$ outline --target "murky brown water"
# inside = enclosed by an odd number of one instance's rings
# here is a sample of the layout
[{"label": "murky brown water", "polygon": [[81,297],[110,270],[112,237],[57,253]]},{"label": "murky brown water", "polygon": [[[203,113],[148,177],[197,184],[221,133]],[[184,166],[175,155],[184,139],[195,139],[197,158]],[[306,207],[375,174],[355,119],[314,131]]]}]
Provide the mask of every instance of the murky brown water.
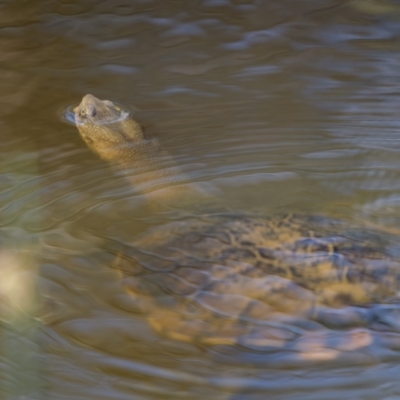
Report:
[{"label": "murky brown water", "polygon": [[180,341],[156,332],[123,289],[113,266],[115,255],[105,249],[104,236],[120,234],[121,241],[185,216],[187,211],[180,208],[149,213],[140,194],[86,148],[75,127],[65,121],[64,110],[87,93],[117,101],[133,110],[150,135],[156,136],[182,167],[189,178],[181,184],[200,183],[225,209],[272,215],[286,211],[339,218],[351,226],[365,224],[398,234],[400,202],[400,146],[398,117],[400,106],[400,2],[387,0],[325,1],[236,1],[232,0],[168,1],[35,1],[24,2],[4,2],[0,6],[0,128],[1,322],[0,395],[8,399],[319,399],[353,398],[362,399],[394,399],[400,397],[399,366],[398,311],[387,311],[386,323],[394,328],[367,351],[334,360],[299,360],[291,353]]}]

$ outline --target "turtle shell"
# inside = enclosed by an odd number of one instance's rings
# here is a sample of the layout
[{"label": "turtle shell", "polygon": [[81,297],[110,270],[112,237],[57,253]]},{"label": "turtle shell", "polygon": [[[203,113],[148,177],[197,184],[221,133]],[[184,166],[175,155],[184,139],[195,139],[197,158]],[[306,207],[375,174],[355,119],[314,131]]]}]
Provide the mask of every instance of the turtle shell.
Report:
[{"label": "turtle shell", "polygon": [[[324,218],[291,216],[275,218],[263,218],[244,215],[220,214],[191,218],[152,229],[132,243],[119,243],[121,256],[116,264],[123,277],[123,285],[127,293],[135,297],[144,315],[157,332],[173,339],[210,345],[221,344],[228,345],[237,344],[250,348],[276,349],[295,345],[304,347],[314,337],[313,342],[322,340],[315,331],[325,332],[325,342],[334,341],[336,345],[321,344],[325,352],[338,346],[346,350],[370,344],[373,336],[369,330],[359,333],[359,329],[370,329],[372,324],[376,324],[376,306],[392,304],[397,294],[400,277],[400,263],[392,254],[394,238],[386,234],[362,229],[349,229],[341,222]],[[340,330],[346,339],[328,339],[332,329]]]}]

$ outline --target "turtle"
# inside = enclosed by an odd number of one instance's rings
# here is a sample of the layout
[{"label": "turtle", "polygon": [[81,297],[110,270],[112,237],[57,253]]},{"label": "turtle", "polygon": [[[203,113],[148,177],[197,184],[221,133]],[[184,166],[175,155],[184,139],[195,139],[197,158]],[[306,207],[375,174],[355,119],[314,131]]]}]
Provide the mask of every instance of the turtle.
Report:
[{"label": "turtle", "polygon": [[[377,310],[397,310],[397,300],[400,283],[400,262],[396,257],[397,236],[361,227],[350,227],[342,221],[322,216],[304,215],[281,215],[272,217],[231,211],[193,215],[155,227],[126,243],[115,237],[108,237],[106,245],[120,254],[116,263],[124,290],[135,298],[139,307],[152,327],[161,334],[175,340],[210,345],[236,345],[251,349],[271,351],[286,349],[296,352],[300,357],[314,359],[332,359],[350,351],[363,350],[382,338],[381,327],[398,334],[398,325],[384,322]],[[90,149],[125,173],[133,184],[143,184],[143,179],[170,179],[179,169],[169,155],[163,151],[157,139],[147,139],[140,125],[121,107],[108,100],[102,101],[91,95],[86,95],[74,110],[77,128]],[[178,202],[181,192],[172,193]]]}]

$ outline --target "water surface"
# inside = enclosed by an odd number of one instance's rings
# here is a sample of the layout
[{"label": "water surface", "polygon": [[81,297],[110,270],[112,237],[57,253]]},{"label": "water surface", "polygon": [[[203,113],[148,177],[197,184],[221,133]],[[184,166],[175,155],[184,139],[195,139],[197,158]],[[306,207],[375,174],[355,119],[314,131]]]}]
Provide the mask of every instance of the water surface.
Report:
[{"label": "water surface", "polygon": [[[266,215],[290,212],[335,217],[352,226],[365,226],[398,235],[400,196],[400,150],[398,112],[400,107],[399,70],[400,3],[388,0],[326,1],[236,1],[232,0],[174,1],[81,1],[77,3],[50,1],[6,2],[0,6],[0,47],[1,51],[0,112],[0,202],[2,278],[0,392],[4,398],[100,399],[245,399],[271,398],[300,399],[334,399],[338,398],[387,399],[400,395],[398,340],[394,334],[391,347],[376,345],[372,354],[333,362],[293,362],[292,356],[232,346],[212,346],[181,342],[155,332],[122,288],[113,265],[115,256],[104,243],[104,236],[118,234],[124,240],[174,220],[185,218],[187,212],[178,205],[169,211],[149,212],[141,195],[86,147],[74,126],[65,122],[63,111],[87,93],[123,104],[182,166],[187,176],[182,184],[200,183],[226,210]],[[395,325],[396,313],[387,317]]]}]

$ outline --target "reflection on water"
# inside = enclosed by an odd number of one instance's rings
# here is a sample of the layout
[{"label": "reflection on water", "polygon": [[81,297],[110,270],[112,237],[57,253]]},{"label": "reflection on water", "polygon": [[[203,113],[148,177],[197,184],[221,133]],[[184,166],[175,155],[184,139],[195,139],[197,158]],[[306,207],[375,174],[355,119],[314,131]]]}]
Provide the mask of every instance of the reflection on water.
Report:
[{"label": "reflection on water", "polygon": [[[283,398],[287,399],[396,398],[400,393],[398,378],[399,353],[397,287],[399,186],[400,170],[398,56],[400,5],[387,0],[296,2],[205,0],[186,2],[147,0],[121,2],[83,0],[76,4],[53,0],[20,4],[10,2],[0,5],[1,47],[0,117],[0,209],[1,377],[0,392],[3,398],[110,399],[208,398],[233,399]],[[149,232],[163,233],[176,224],[191,228],[193,219],[206,223],[210,211],[264,217],[286,213],[323,216],[326,221],[343,221],[322,231],[334,247],[343,236],[353,245],[338,248],[346,257],[360,259],[373,249],[380,249],[365,266],[363,286],[394,283],[390,297],[361,306],[344,298],[345,307],[319,309],[319,315],[277,316],[265,319],[245,308],[242,315],[258,316],[238,327],[248,329],[265,322],[264,338],[253,334],[253,342],[271,346],[249,346],[249,342],[211,343],[200,339],[198,328],[177,330],[172,321],[202,322],[236,340],[234,313],[244,304],[210,296],[212,285],[202,290],[208,297],[189,297],[188,287],[198,287],[201,276],[193,273],[186,261],[170,270],[155,271],[161,265],[144,256],[134,244]],[[89,152],[74,126],[64,123],[63,111],[88,93],[126,105],[144,126],[149,137],[156,137],[185,173],[178,181],[181,186],[200,185],[214,199],[208,209],[183,207],[179,202],[163,210],[149,208],[144,196],[118,172]],[[216,265],[209,272],[219,286],[230,281]],[[330,257],[335,251],[317,246],[314,255]],[[139,255],[148,272],[133,262]],[[247,285],[236,283],[235,296]],[[250,277],[260,284],[265,275]],[[295,277],[280,276],[290,285]],[[304,291],[311,279],[299,286]],[[278,244],[289,244],[285,237]]]},{"label": "reflection on water", "polygon": [[[0,293],[1,305],[0,309],[1,337],[2,371],[2,377],[6,377],[2,383],[0,392],[4,398],[18,398],[27,394],[38,396],[41,392],[43,369],[40,355],[41,351],[40,334],[40,325],[36,319],[41,313],[41,306],[37,290],[38,267],[37,263],[38,241],[14,223],[17,217],[15,209],[21,207],[20,195],[30,197],[31,206],[37,210],[38,203],[36,197],[29,195],[38,188],[36,174],[37,170],[35,160],[14,153],[11,161],[5,153],[1,160],[2,178],[2,215],[9,215],[3,219],[2,228],[0,258]],[[25,222],[30,218],[26,215]],[[23,207],[27,210],[26,203]],[[36,223],[31,219],[31,224]]]}]

